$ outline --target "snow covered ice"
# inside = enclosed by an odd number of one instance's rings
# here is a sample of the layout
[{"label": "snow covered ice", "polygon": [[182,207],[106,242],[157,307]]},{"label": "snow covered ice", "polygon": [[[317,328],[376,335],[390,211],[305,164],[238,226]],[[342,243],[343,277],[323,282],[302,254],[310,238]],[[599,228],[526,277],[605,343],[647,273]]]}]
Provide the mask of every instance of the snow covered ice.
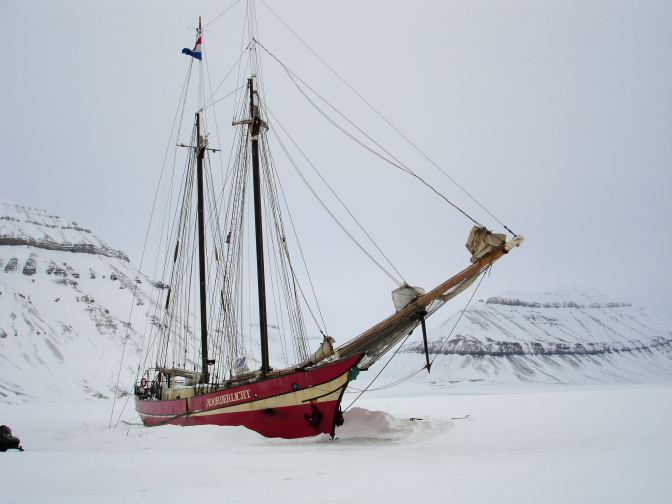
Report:
[{"label": "snow covered ice", "polygon": [[346,414],[346,424],[333,442],[324,437],[300,440],[269,440],[243,428],[165,426],[149,429],[140,425],[133,412],[127,411],[117,429],[107,430],[110,401],[101,399],[72,403],[28,403],[18,407],[2,406],[2,418],[21,437],[26,452],[4,454],[0,459],[3,488],[2,502],[132,503],[197,501],[258,502],[272,497],[275,502],[309,502],[317,497],[324,502],[512,502],[633,502],[668,503],[672,485],[668,472],[672,462],[672,385],[662,385],[489,387],[478,384],[424,395],[368,395]]}]

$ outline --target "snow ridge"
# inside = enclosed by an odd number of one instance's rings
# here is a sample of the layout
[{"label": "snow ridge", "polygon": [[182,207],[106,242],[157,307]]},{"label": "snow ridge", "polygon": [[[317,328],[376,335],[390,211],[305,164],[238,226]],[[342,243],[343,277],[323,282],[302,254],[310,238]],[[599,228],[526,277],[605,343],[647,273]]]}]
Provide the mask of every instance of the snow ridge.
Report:
[{"label": "snow ridge", "polygon": [[[672,338],[654,337],[648,345],[637,343],[630,346],[622,343],[595,342],[577,343],[570,344],[562,342],[540,342],[534,341],[527,343],[521,343],[509,341],[490,341],[485,343],[460,335],[443,343],[434,341],[427,345],[431,354],[448,354],[482,356],[487,355],[494,356],[517,355],[598,355],[608,353],[630,352],[663,349],[672,350]],[[405,348],[406,351],[420,353],[424,352],[424,346],[419,343]]]},{"label": "snow ridge", "polygon": [[101,255],[121,259],[128,262],[128,256],[123,252],[112,248],[93,234],[91,230],[80,226],[74,221],[66,221],[43,210],[16,204],[0,200],[0,245],[19,246],[28,246],[50,250]]},{"label": "snow ridge", "polygon": [[[511,292],[474,303],[467,309],[459,322],[460,312],[454,314],[437,327],[429,331],[428,349],[435,361],[430,376],[420,375],[418,380],[444,384],[462,381],[483,381],[491,383],[532,382],[557,383],[606,383],[643,382],[650,383],[672,381],[672,321],[620,300],[612,300],[592,289],[571,288],[552,292],[529,293]],[[389,377],[399,376],[421,367],[424,360],[424,344],[416,339],[404,347],[399,355],[399,362],[390,366]]]}]

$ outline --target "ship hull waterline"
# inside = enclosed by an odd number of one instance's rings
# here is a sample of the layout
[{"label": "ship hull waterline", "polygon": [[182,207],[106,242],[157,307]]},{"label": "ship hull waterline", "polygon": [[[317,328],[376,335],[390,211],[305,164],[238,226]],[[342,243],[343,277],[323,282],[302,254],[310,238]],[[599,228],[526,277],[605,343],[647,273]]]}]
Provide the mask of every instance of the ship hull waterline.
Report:
[{"label": "ship hull waterline", "polygon": [[135,397],[135,407],[145,425],[150,427],[169,424],[185,426],[200,425],[243,426],[266,437],[292,439],[327,434],[334,436],[342,397],[346,387],[357,371],[356,365],[361,359],[361,355],[356,355],[305,370],[291,371],[280,376],[272,377],[217,391],[173,400],[154,400]]}]

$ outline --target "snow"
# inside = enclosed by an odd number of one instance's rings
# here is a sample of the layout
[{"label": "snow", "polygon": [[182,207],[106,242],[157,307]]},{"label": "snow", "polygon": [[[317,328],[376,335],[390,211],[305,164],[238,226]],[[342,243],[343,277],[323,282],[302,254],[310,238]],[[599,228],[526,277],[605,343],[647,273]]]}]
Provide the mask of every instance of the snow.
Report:
[{"label": "snow", "polygon": [[452,391],[429,389],[426,395],[366,395],[346,415],[346,425],[337,431],[337,439],[269,440],[242,428],[164,426],[150,429],[139,426],[133,412],[127,410],[117,429],[107,430],[111,401],[100,399],[67,404],[42,402],[2,408],[2,418],[21,439],[26,452],[1,454],[0,467],[3,483],[2,503],[46,502],[51,503],[163,503],[193,501],[259,502],[270,498],[277,503],[313,501],[336,503],[351,501],[378,502],[574,502],[635,502],[668,503],[672,485],[668,473],[672,463],[672,384],[653,385],[583,386],[456,386]]}]

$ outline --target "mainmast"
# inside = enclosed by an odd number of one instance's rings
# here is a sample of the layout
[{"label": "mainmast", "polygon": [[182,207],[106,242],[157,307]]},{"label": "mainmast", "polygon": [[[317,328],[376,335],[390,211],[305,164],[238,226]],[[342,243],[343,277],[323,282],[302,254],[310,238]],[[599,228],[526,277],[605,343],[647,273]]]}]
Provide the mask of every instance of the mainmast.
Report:
[{"label": "mainmast", "polygon": [[269,359],[265,283],[263,235],[260,173],[259,160],[259,135],[262,124],[259,112],[257,92],[255,88],[256,77],[254,73],[248,81],[250,100],[250,130],[252,161],[254,205],[255,221],[256,253],[258,289],[259,319],[261,345],[262,373],[266,373],[270,371]]},{"label": "mainmast", "polygon": [[256,86],[257,61],[256,48],[256,14],[253,0],[248,2],[247,7],[248,33],[250,40],[249,51],[251,76],[248,80],[248,87],[250,100],[249,109],[250,114],[249,127],[251,143],[255,223],[255,232],[259,317],[261,349],[261,372],[265,374],[270,371],[269,359],[267,315],[265,285],[263,233],[260,168],[259,163],[259,134],[263,123],[260,116],[258,97]]}]

